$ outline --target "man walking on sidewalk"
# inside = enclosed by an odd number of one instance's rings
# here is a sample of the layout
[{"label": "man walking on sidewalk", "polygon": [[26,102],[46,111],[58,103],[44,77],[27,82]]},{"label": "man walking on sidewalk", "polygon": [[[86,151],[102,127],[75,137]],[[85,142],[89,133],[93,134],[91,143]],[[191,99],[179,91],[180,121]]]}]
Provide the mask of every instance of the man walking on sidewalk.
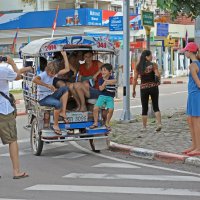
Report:
[{"label": "man walking on sidewalk", "polygon": [[[12,58],[8,57],[10,56],[4,57],[0,56],[0,93],[1,91],[0,98],[0,137],[2,141],[3,144],[9,144],[9,149],[10,157],[12,162],[13,170],[13,179],[18,179],[28,177],[28,174],[25,172],[21,172],[20,170],[19,157],[19,153],[17,139],[17,134],[16,121],[14,112],[14,108],[12,107],[11,102],[9,98],[9,81],[20,80],[21,76]],[[8,64],[12,65],[13,70],[12,70],[8,68]]]}]

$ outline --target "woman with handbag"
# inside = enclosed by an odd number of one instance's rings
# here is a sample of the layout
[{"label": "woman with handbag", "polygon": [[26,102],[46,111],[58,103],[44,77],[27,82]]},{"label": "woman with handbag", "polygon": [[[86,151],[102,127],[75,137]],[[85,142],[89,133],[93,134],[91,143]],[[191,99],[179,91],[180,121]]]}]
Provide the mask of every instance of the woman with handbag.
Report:
[{"label": "woman with handbag", "polygon": [[159,90],[158,86],[160,85],[160,73],[159,73],[157,64],[152,62],[152,55],[151,51],[147,50],[144,50],[141,55],[140,59],[134,71],[133,88],[133,92],[132,94],[135,99],[136,94],[136,90],[135,92],[138,77],[140,76],[141,80],[140,91],[141,100],[142,108],[142,115],[143,127],[140,131],[145,131],[147,126],[147,119],[148,107],[149,97],[150,95],[152,101],[153,109],[154,110],[157,122],[157,126],[156,131],[160,131],[162,129],[161,120],[161,112],[160,114],[158,99],[159,101]]}]

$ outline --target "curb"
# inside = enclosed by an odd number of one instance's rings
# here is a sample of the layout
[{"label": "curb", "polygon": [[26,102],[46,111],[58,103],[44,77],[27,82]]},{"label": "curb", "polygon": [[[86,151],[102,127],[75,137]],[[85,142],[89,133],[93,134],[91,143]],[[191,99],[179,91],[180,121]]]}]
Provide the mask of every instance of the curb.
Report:
[{"label": "curb", "polygon": [[164,81],[160,83],[162,84],[182,84],[186,83],[186,82],[178,80],[179,81],[173,82],[175,81]]},{"label": "curb", "polygon": [[109,147],[110,150],[115,151],[120,151],[135,157],[146,159],[155,160],[160,161],[166,163],[175,163],[191,165],[195,166],[200,167],[200,159],[195,157],[189,157],[185,155],[181,155],[172,153],[164,152],[153,150],[146,149],[142,148],[133,147],[128,145],[119,144],[112,142],[110,142]]}]

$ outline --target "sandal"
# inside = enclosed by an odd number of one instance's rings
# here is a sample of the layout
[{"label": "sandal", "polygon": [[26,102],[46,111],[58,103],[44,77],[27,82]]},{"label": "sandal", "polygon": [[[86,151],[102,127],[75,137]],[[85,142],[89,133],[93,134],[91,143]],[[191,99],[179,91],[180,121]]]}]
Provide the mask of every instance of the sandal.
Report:
[{"label": "sandal", "polygon": [[59,129],[55,129],[57,128],[52,127],[53,130],[56,135],[62,135],[61,130]]},{"label": "sandal", "polygon": [[105,125],[106,129],[109,131],[111,131],[111,127],[107,125]]},{"label": "sandal", "polygon": [[93,129],[98,128],[98,125],[94,124],[92,125],[88,128]]},{"label": "sandal", "polygon": [[13,179],[19,179],[29,177],[29,175],[28,174],[24,172],[22,175],[14,176],[13,175]]},{"label": "sandal", "polygon": [[69,122],[66,117],[64,117],[60,115],[59,118],[59,120],[61,120],[65,122],[67,124],[69,124]]}]

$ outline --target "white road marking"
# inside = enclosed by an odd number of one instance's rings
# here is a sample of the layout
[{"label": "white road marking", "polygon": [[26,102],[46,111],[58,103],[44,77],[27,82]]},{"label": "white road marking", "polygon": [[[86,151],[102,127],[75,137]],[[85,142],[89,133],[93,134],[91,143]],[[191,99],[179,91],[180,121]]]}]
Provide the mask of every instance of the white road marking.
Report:
[{"label": "white road marking", "polygon": [[141,175],[123,174],[105,174],[87,173],[71,173],[62,177],[65,178],[73,178],[90,179],[115,179],[120,180],[118,179],[124,180],[122,179],[131,180],[145,180],[150,181],[148,180],[155,181],[170,181],[187,182],[200,182],[200,178],[192,176],[178,176],[160,175]]},{"label": "white road marking", "polygon": [[120,187],[100,186],[86,186],[80,185],[82,186],[72,185],[51,185],[39,184],[34,186],[26,188],[25,190],[38,191],[51,191],[74,192],[79,192],[98,193],[106,193],[125,194],[144,194],[161,195],[165,195],[184,196],[200,196],[200,192],[195,191],[193,190],[183,189],[163,188],[155,188],[135,187]]},{"label": "white road marking", "polygon": [[86,154],[79,153],[73,152],[70,153],[57,156],[52,157],[54,158],[69,159],[74,159],[82,157],[88,155]]},{"label": "white road marking", "polygon": [[175,92],[164,94],[165,93],[161,94],[163,93],[159,94],[159,96],[168,96],[177,94],[186,93],[189,91],[178,91],[180,92]]},{"label": "white road marking", "polygon": [[105,168],[130,168],[131,169],[136,168],[140,168],[140,167],[124,163],[102,163],[98,164],[91,167],[95,167],[102,168],[100,167]]},{"label": "white road marking", "polygon": [[[30,154],[30,152],[27,152],[19,151],[19,155],[21,156]],[[1,154],[1,157],[9,157],[11,155],[8,153],[4,153],[6,154]]]},{"label": "white road marking", "polygon": [[24,199],[10,199],[4,198],[0,198],[0,200],[26,200]]},{"label": "white road marking", "polygon": [[[30,139],[21,139],[23,140],[18,140],[18,144],[23,143],[30,142]],[[6,145],[0,144],[0,149],[2,147],[6,147]]]},{"label": "white road marking", "polygon": [[[59,147],[62,147],[68,145],[68,143],[51,143],[53,144],[48,144],[44,145],[43,150],[44,151],[55,149]],[[23,150],[25,151],[19,151],[19,155],[21,156],[25,155],[29,155],[33,153],[32,152],[31,148],[27,148],[25,149]],[[9,157],[10,155],[9,153],[5,153],[0,155],[3,157]]]},{"label": "white road marking", "polygon": [[91,154],[95,156],[106,158],[110,160],[113,160],[119,162],[131,164],[144,167],[148,167],[149,168],[162,170],[167,171],[175,172],[185,174],[194,175],[200,177],[200,174],[179,170],[163,167],[156,166],[148,164],[141,163],[129,161],[124,160],[101,154],[99,154],[92,152],[89,150],[81,146],[75,142],[73,141],[71,141],[70,144],[71,144],[75,147],[89,154]]},{"label": "white road marking", "polygon": [[[130,106],[131,110],[133,108],[141,108],[143,106],[139,105],[137,106]],[[124,109],[122,109],[116,109],[113,111],[120,111]]]}]

